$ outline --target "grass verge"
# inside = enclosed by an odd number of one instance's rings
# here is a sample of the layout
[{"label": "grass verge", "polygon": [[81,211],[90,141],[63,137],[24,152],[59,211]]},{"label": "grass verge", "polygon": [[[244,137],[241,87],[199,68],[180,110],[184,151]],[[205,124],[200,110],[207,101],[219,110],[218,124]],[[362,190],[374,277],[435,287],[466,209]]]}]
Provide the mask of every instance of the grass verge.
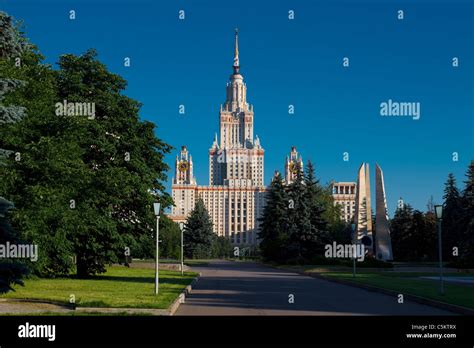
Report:
[{"label": "grass verge", "polygon": [[131,268],[123,266],[113,266],[108,268],[106,273],[89,279],[76,279],[72,277],[48,279],[26,279],[24,287],[16,286],[14,291],[4,294],[0,298],[31,299],[53,301],[68,304],[72,295],[74,295],[76,305],[84,307],[144,308],[167,309],[185,288],[198,274],[193,272],[185,272],[183,277],[180,272],[160,270],[160,278],[159,295],[154,296],[154,283],[155,277],[153,269]]},{"label": "grass verge", "polygon": [[[422,273],[416,272],[412,273],[406,272],[364,272],[358,273],[354,279],[351,272],[326,272],[320,274],[321,276],[331,278],[369,285],[385,289],[397,291],[403,294],[409,294],[427,298],[441,302],[462,306],[467,308],[474,309],[474,286],[444,282],[445,295],[439,295],[439,283],[433,280],[419,278],[422,276],[436,276],[436,274],[430,273]],[[470,275],[455,274],[451,275],[447,275],[446,278],[450,276],[468,276]]]}]

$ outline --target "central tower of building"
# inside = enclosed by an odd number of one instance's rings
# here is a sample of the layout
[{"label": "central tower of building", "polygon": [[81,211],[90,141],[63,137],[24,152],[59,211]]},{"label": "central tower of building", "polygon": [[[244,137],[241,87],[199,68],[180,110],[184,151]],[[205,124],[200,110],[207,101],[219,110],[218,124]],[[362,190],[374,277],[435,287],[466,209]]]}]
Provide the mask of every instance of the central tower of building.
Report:
[{"label": "central tower of building", "polygon": [[227,83],[225,103],[220,105],[219,116],[219,138],[216,134],[209,152],[209,186],[198,186],[192,176],[192,163],[186,159],[191,157],[184,146],[180,155],[176,160],[175,173],[172,188],[175,205],[170,216],[175,221],[185,221],[187,216],[194,207],[196,197],[203,200],[213,221],[215,232],[219,235],[229,237],[234,244],[255,244],[258,227],[258,219],[262,212],[265,201],[264,172],[264,150],[261,146],[258,136],[254,136],[254,117],[253,106],[247,102],[247,88],[240,70],[238,39],[238,32],[236,28],[233,67],[233,71]]},{"label": "central tower of building", "polygon": [[254,119],[253,106],[247,102],[247,87],[240,72],[238,42],[238,33],[236,29],[235,36],[235,45],[233,71],[226,86],[226,102],[220,106],[219,116],[220,142],[216,137],[209,151],[209,185],[250,186],[264,186],[264,151],[260,144],[258,137],[254,138]]}]

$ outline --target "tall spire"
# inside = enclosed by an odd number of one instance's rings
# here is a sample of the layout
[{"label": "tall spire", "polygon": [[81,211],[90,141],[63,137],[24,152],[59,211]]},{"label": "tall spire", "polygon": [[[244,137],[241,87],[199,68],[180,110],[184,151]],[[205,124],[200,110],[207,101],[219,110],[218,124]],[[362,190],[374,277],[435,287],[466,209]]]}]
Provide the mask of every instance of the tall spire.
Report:
[{"label": "tall spire", "polygon": [[234,74],[238,74],[239,72],[239,61],[238,42],[238,28],[235,28],[235,45],[234,58],[234,62],[233,66],[234,70]]}]

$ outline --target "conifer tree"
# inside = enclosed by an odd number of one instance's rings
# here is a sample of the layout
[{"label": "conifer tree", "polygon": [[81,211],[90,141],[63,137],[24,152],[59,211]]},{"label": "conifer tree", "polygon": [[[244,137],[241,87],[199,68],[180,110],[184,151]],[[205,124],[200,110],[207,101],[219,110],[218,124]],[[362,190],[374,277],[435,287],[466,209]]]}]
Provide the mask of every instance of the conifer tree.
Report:
[{"label": "conifer tree", "polygon": [[442,222],[443,257],[443,260],[448,261],[456,260],[453,254],[453,247],[459,248],[462,238],[462,228],[459,223],[462,218],[462,206],[460,194],[456,184],[456,180],[453,174],[450,173],[445,184],[444,194],[443,198],[444,200]]},{"label": "conifer tree", "polygon": [[202,199],[198,199],[193,210],[187,219],[184,230],[184,255],[188,258],[207,258],[211,257],[212,245],[214,237],[213,226],[211,219]]},{"label": "conifer tree", "polygon": [[319,185],[319,181],[316,179],[314,167],[311,161],[308,161],[306,165],[305,176],[304,180],[306,192],[305,197],[309,210],[309,217],[311,228],[306,237],[307,242],[305,242],[306,258],[308,259],[315,255],[322,255],[324,250],[324,245],[329,242],[328,228],[328,224],[324,217],[325,209],[321,198],[325,193],[321,186]]},{"label": "conifer tree", "polygon": [[[8,163],[12,163],[13,159],[8,157],[13,153],[13,147],[5,146],[10,124],[20,121],[25,114],[25,108],[17,103],[18,100],[13,96],[14,92],[24,87],[26,83],[24,80],[25,73],[21,68],[21,60],[30,53],[27,41],[22,35],[19,28],[19,24],[15,22],[13,18],[0,10],[0,176],[3,180],[0,180],[0,244],[6,245],[6,243],[15,244],[21,243],[18,231],[12,229],[11,221],[11,211],[13,208],[13,204],[1,196],[6,196],[5,187],[5,182],[6,178],[3,174],[8,170]],[[25,264],[17,260],[11,260],[0,258],[0,294],[12,290],[12,285],[18,284],[23,285],[22,277],[29,272]]]},{"label": "conifer tree", "polygon": [[266,192],[266,203],[260,220],[260,224],[258,233],[259,245],[262,255],[265,260],[280,262],[286,261],[287,253],[286,249],[288,245],[289,236],[288,229],[288,218],[289,200],[283,184],[283,180],[280,173],[276,172]]},{"label": "conifer tree", "polygon": [[[21,106],[15,105],[7,98],[9,94],[21,87],[25,86],[25,81],[15,78],[22,74],[19,73],[20,67],[16,66],[17,62],[21,64],[21,59],[27,47],[26,41],[22,36],[18,27],[12,17],[1,11],[0,12],[0,126],[18,121],[24,116],[25,108]],[[0,161],[13,152],[6,149],[0,149]]]},{"label": "conifer tree", "polygon": [[413,208],[408,204],[404,204],[403,207],[399,208],[395,211],[394,217],[391,221],[391,235],[393,254],[395,260],[408,260],[410,256],[411,252],[409,251],[414,247],[411,245],[412,241],[410,239],[410,234],[412,230],[413,218]]},{"label": "conifer tree", "polygon": [[296,175],[293,181],[287,188],[289,201],[290,202],[288,212],[288,225],[289,241],[288,250],[291,258],[303,262],[304,258],[307,257],[310,252],[310,248],[315,242],[316,237],[313,233],[311,222],[311,208],[307,193],[307,189],[305,183],[305,179],[301,168],[297,164],[296,169]]},{"label": "conifer tree", "polygon": [[460,254],[459,256],[461,264],[466,267],[474,267],[474,161],[470,161],[466,175],[465,187],[462,193],[462,218],[460,222],[460,227],[462,236],[462,240],[459,247]]}]

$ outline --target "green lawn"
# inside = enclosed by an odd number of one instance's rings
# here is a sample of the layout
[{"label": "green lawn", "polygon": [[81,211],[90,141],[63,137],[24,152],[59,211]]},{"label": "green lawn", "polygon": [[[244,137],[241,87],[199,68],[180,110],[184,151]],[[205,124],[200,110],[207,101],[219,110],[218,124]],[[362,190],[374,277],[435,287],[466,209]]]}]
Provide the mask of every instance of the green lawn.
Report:
[{"label": "green lawn", "polygon": [[90,307],[146,308],[166,309],[179,295],[184,288],[189,285],[197,274],[193,272],[185,272],[183,277],[180,272],[160,270],[160,279],[159,296],[154,296],[154,282],[155,278],[153,269],[130,268],[123,266],[113,266],[108,268],[105,274],[86,280],[71,278],[39,279],[26,279],[24,287],[20,286],[15,287],[15,291],[0,296],[0,298],[32,299],[47,300],[69,303],[70,295],[75,296],[77,306]]},{"label": "green lawn", "polygon": [[[374,286],[386,289],[398,291],[403,294],[410,294],[452,304],[474,309],[474,286],[456,284],[444,282],[445,295],[438,295],[439,283],[436,281],[418,278],[421,276],[438,276],[433,273],[427,273],[389,272],[363,272],[357,273],[354,279],[351,272],[329,272],[320,274],[326,277],[340,279]],[[451,276],[472,276],[472,274],[468,274],[456,273]],[[449,275],[444,276],[449,278]]]}]

